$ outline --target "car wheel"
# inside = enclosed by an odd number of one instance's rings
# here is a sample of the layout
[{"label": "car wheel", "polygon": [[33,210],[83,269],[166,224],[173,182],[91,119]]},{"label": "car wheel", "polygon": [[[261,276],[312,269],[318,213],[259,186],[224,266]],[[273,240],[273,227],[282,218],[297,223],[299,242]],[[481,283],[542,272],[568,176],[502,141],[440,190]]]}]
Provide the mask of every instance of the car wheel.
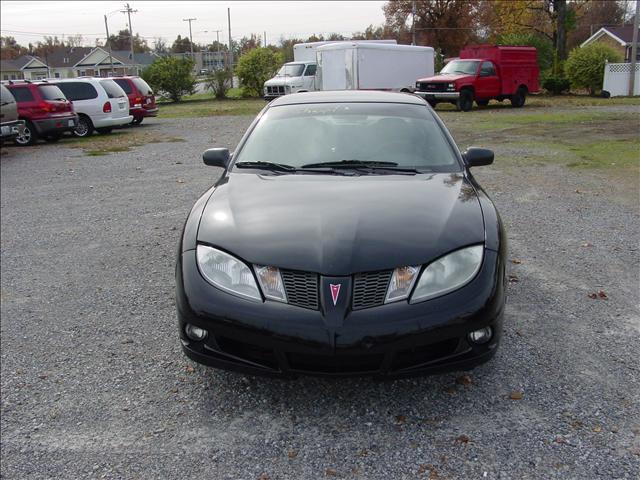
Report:
[{"label": "car wheel", "polygon": [[92,123],[90,119],[83,115],[79,117],[77,126],[73,131],[74,135],[78,137],[89,137],[92,133],[94,128]]},{"label": "car wheel", "polygon": [[526,92],[523,88],[519,88],[516,92],[511,98],[511,105],[516,108],[520,108],[524,106],[526,99]]},{"label": "car wheel", "polygon": [[473,105],[473,93],[469,90],[462,90],[456,104],[457,109],[466,112],[471,110]]},{"label": "car wheel", "polygon": [[485,107],[489,104],[489,100],[476,100],[476,104],[480,107]]},{"label": "car wheel", "polygon": [[49,143],[54,143],[59,141],[61,137],[59,134],[52,134],[44,137],[44,140]]},{"label": "car wheel", "polygon": [[130,124],[134,125],[141,124],[144,118],[145,117],[134,117]]},{"label": "car wheel", "polygon": [[96,131],[101,134],[108,134],[112,132],[112,128],[110,127],[106,127],[102,128],[97,128]]},{"label": "car wheel", "polygon": [[28,119],[25,123],[23,134],[16,137],[14,141],[15,141],[16,145],[21,146],[29,146],[35,144],[37,140],[37,134],[33,125]]}]

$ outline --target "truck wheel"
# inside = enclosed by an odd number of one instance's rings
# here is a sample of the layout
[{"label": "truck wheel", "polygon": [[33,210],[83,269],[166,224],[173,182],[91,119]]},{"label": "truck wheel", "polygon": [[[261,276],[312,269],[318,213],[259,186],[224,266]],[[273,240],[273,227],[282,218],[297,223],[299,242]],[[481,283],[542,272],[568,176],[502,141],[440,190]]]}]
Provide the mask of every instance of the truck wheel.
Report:
[{"label": "truck wheel", "polygon": [[17,146],[28,146],[32,145],[36,143],[38,137],[34,125],[28,119],[25,123],[24,131],[22,135],[18,136],[14,140]]},{"label": "truck wheel", "polygon": [[526,91],[522,88],[518,88],[518,89],[515,94],[511,97],[511,105],[516,108],[520,108],[524,106],[526,99]]},{"label": "truck wheel", "polygon": [[489,104],[489,100],[476,100],[476,104],[480,107],[485,107]]},{"label": "truck wheel", "polygon": [[473,93],[469,90],[462,90],[456,104],[457,109],[466,112],[471,110],[473,105]]},{"label": "truck wheel", "polygon": [[92,133],[94,128],[92,123],[90,119],[84,115],[80,115],[78,121],[77,127],[73,130],[73,134],[78,137],[89,137]]}]

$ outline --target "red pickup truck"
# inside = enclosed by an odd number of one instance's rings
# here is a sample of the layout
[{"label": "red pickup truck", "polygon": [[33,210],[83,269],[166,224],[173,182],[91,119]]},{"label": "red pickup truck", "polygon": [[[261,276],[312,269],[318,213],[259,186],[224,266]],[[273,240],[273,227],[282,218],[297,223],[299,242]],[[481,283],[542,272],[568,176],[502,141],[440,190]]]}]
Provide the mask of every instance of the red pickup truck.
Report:
[{"label": "red pickup truck", "polygon": [[539,69],[537,63],[537,52],[534,47],[477,45],[478,46],[468,46],[461,50],[459,58],[448,63],[438,75],[417,80],[415,94],[424,97],[432,107],[441,102],[453,103],[458,110],[467,111],[471,110],[474,100],[478,106],[485,106],[493,99],[500,101],[509,99],[513,107],[521,107],[525,104],[526,94],[539,91]]}]

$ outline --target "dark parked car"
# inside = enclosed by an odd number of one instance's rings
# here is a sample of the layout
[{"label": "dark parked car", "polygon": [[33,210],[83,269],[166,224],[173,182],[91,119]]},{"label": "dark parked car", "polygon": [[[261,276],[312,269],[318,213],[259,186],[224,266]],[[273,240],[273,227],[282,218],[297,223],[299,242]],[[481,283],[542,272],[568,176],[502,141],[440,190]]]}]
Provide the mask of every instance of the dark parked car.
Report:
[{"label": "dark parked car", "polygon": [[68,101],[63,92],[56,86],[44,81],[18,81],[5,84],[17,102],[19,118],[25,121],[25,127],[23,133],[15,138],[15,143],[22,146],[31,145],[41,138],[49,142],[56,142],[66,131],[73,131],[79,119],[74,110],[72,103]]},{"label": "dark parked car", "polygon": [[471,174],[469,168],[492,163],[493,152],[473,147],[461,154],[444,125],[424,100],[412,95],[383,92],[346,91],[304,93],[280,97],[267,105],[251,125],[232,156],[224,147],[205,151],[204,163],[225,169],[216,184],[196,202],[184,226],[176,265],[177,305],[180,338],[187,357],[204,364],[256,374],[287,376],[300,374],[408,376],[471,368],[494,356],[501,334],[505,295],[506,240],[501,220],[492,202]]},{"label": "dark parked car", "polygon": [[12,140],[24,133],[25,121],[18,119],[17,105],[11,93],[4,85],[0,84],[0,108],[1,142],[3,143],[8,140]]},{"label": "dark parked car", "polygon": [[137,76],[126,76],[112,79],[124,90],[128,97],[130,105],[130,113],[133,117],[132,123],[137,124],[141,123],[145,117],[157,117],[159,109],[156,105],[155,96],[150,86],[141,78]]}]

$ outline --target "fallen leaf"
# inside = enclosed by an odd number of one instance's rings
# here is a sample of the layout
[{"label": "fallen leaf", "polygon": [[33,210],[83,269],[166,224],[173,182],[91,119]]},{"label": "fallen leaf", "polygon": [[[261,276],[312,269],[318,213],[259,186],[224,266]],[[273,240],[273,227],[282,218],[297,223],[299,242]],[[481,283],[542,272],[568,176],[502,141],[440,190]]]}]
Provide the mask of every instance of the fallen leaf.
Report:
[{"label": "fallen leaf", "polygon": [[609,298],[608,297],[605,291],[599,290],[598,292],[594,292],[587,294],[588,298],[593,299],[599,299],[606,300]]},{"label": "fallen leaf", "polygon": [[566,444],[569,442],[563,436],[559,435],[555,437],[554,442],[560,444]]},{"label": "fallen leaf", "polygon": [[508,275],[508,279],[509,283],[517,283],[519,282],[519,278],[515,275]]},{"label": "fallen leaf", "polygon": [[597,299],[597,294],[595,293],[589,293],[587,296],[592,299]]},{"label": "fallen leaf", "polygon": [[593,245],[592,243],[588,242],[584,242],[580,245],[583,247],[592,247]]},{"label": "fallen leaf", "polygon": [[582,193],[582,191],[578,189],[577,190],[576,188],[575,193],[580,194]]},{"label": "fallen leaf", "polygon": [[263,474],[258,477],[258,480],[270,480],[270,478],[267,474]]},{"label": "fallen leaf", "polygon": [[369,451],[365,448],[364,448],[357,452],[357,456],[363,457],[368,456]]},{"label": "fallen leaf", "polygon": [[466,444],[470,442],[470,439],[467,435],[463,434],[462,434],[457,437],[456,436],[455,442],[459,443]]},{"label": "fallen leaf", "polygon": [[170,393],[178,393],[178,388],[174,388],[170,390]]},{"label": "fallen leaf", "polygon": [[449,394],[450,395],[455,395],[457,392],[457,390],[455,386],[450,386],[445,388],[444,389],[445,393]]},{"label": "fallen leaf", "polygon": [[178,178],[177,183],[181,184],[185,183],[185,181],[181,179],[179,179]]},{"label": "fallen leaf", "polygon": [[608,297],[606,293],[603,291],[601,290],[597,292],[599,298],[603,299],[607,299]]},{"label": "fallen leaf", "polygon": [[521,337],[524,335],[519,331],[516,330],[515,332],[516,334],[517,335]]},{"label": "fallen leaf", "polygon": [[48,378],[48,375],[46,374],[42,374],[38,376],[40,379],[44,379],[43,380]]},{"label": "fallen leaf", "polygon": [[328,476],[337,476],[337,470],[336,470],[332,468],[328,468],[327,470],[326,468],[325,475]]},{"label": "fallen leaf", "polygon": [[395,418],[396,422],[401,423],[407,422],[406,421],[406,416],[404,415],[396,415]]},{"label": "fallen leaf", "polygon": [[429,480],[436,480],[440,478],[434,466],[430,464],[421,464],[418,469],[417,473],[419,474],[417,475],[424,475],[428,470],[429,474]]},{"label": "fallen leaf", "polygon": [[456,379],[456,384],[467,386],[472,384],[472,378],[469,374],[465,374],[460,376]]},{"label": "fallen leaf", "polygon": [[512,391],[509,396],[510,399],[513,400],[522,400],[524,396],[523,392],[521,391]]},{"label": "fallen leaf", "polygon": [[293,459],[297,457],[298,453],[296,450],[289,450],[288,453],[288,457],[289,459]]},{"label": "fallen leaf", "polygon": [[187,366],[185,369],[186,372],[189,373],[193,373],[195,372],[195,368],[191,366]]},{"label": "fallen leaf", "polygon": [[602,432],[600,431],[602,430],[601,426],[597,425],[593,427],[592,431],[596,433]]},{"label": "fallen leaf", "polygon": [[516,258],[515,258],[510,261],[514,264],[521,264],[522,262],[522,261]]}]

